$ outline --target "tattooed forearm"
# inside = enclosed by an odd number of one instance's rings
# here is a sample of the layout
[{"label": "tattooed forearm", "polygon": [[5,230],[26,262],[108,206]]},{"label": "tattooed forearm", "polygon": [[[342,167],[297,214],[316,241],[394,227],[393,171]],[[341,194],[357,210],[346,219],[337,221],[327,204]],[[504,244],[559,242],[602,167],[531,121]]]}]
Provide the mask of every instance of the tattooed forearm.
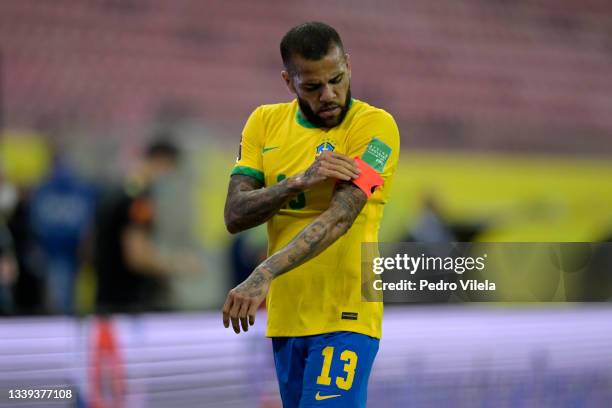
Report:
[{"label": "tattooed forearm", "polygon": [[306,227],[291,241],[283,248],[265,261],[258,267],[275,277],[280,275],[302,264],[320,253],[332,244],[350,228],[365,204],[367,199],[365,194],[351,183],[339,183],[333,197],[329,208],[314,221]]},{"label": "tattooed forearm", "polygon": [[267,278],[264,271],[259,270],[255,270],[251,276],[237,287],[238,289],[246,292],[249,296],[254,297],[262,295],[262,289],[261,285],[267,280]]},{"label": "tattooed forearm", "polygon": [[310,254],[315,252],[321,243],[329,234],[327,222],[326,224],[324,220],[316,220],[306,228],[302,232],[298,237],[302,238],[304,244],[303,246],[305,250],[301,251],[294,250],[287,254],[287,258],[290,264],[295,264],[296,266],[306,261],[310,256]]},{"label": "tattooed forearm", "polygon": [[266,188],[257,180],[251,177],[242,175],[235,175],[231,177],[226,200],[224,215],[227,228],[229,232],[234,233],[248,229],[261,224],[277,213],[280,208],[302,190],[293,183],[291,179],[286,179],[273,186]]}]

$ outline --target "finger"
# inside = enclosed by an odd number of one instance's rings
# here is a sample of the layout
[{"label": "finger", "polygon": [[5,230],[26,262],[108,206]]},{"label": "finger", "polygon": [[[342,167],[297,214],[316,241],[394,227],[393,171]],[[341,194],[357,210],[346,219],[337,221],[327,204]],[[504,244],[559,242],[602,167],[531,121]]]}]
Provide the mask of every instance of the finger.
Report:
[{"label": "finger", "polygon": [[239,313],[239,317],[241,325],[243,331],[246,332],[248,331],[248,325],[247,316],[250,302],[243,302]]},{"label": "finger", "polygon": [[342,154],[334,152],[329,152],[331,153],[330,155],[326,157],[326,159],[338,162],[345,163],[357,171],[359,171],[357,164],[357,163],[354,159]]},{"label": "finger", "polygon": [[235,298],[230,311],[230,317],[233,329],[237,334],[240,333],[239,321],[238,316],[239,311],[242,305],[243,300],[239,298]]},{"label": "finger", "polygon": [[332,169],[348,176],[351,178],[356,178],[360,175],[358,170],[348,166],[344,164],[339,166],[334,166]]},{"label": "finger", "polygon": [[257,302],[252,302],[250,307],[248,311],[249,323],[251,326],[255,324],[255,320],[258,307],[259,306],[255,303]]},{"label": "finger", "polygon": [[350,161],[349,160],[351,159],[349,157],[341,153],[334,151],[325,151],[318,157],[327,158],[331,158]]},{"label": "finger", "polygon": [[347,180],[358,177],[358,174],[357,174],[348,168],[344,165],[340,166],[328,163],[325,163],[327,164],[321,166],[321,170],[325,170],[341,174],[346,177]]},{"label": "finger", "polygon": [[333,178],[341,180],[347,181],[351,180],[351,177],[345,174],[341,173],[337,171],[324,168],[320,169],[320,174],[328,178]]},{"label": "finger", "polygon": [[226,298],[222,311],[223,311],[223,323],[225,328],[229,328],[229,324],[230,316],[229,316],[231,305],[232,307],[232,297],[230,292]]},{"label": "finger", "polygon": [[350,164],[353,163],[353,159],[348,156],[347,155],[336,152],[330,152],[330,153],[329,157],[336,160],[341,160],[346,162]]},{"label": "finger", "polygon": [[355,160],[350,159],[350,162],[345,161],[332,158],[321,163],[321,167],[332,167],[337,170],[342,169],[343,173],[345,171],[352,177],[357,177],[360,173],[360,171],[356,164]]},{"label": "finger", "polygon": [[237,317],[232,317],[231,319],[232,327],[235,333],[238,334],[240,333],[240,329],[239,320]]}]

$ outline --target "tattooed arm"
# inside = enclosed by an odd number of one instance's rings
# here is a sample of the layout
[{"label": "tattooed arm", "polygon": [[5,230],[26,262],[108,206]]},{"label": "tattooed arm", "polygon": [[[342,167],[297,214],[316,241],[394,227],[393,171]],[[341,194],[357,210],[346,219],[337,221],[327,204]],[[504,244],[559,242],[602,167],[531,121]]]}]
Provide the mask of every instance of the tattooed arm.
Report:
[{"label": "tattooed arm", "polygon": [[230,182],[225,207],[224,215],[226,227],[230,233],[236,233],[262,224],[278,212],[285,204],[299,193],[312,187],[330,178],[347,181],[358,176],[359,172],[354,161],[346,156],[332,152],[326,152],[319,156],[305,172],[286,179],[270,187],[263,188],[263,184],[254,178],[243,175],[232,175]]},{"label": "tattooed arm", "polygon": [[347,232],[367,201],[366,195],[357,187],[352,184],[344,182],[338,184],[329,208],[315,220],[307,226],[292,240],[283,248],[264,261],[256,270],[260,270],[273,278],[285,273],[319,254]]},{"label": "tattooed arm", "polygon": [[230,182],[225,207],[224,215],[226,227],[230,233],[236,233],[259,225],[266,221],[279,211],[279,209],[302,190],[300,185],[295,178],[288,178],[268,188],[264,188],[261,182],[252,177],[244,175],[232,175]]},{"label": "tattooed arm", "polygon": [[241,325],[243,331],[247,331],[249,325],[254,325],[256,310],[265,298],[272,279],[293,269],[319,254],[347,232],[364,206],[367,200],[365,193],[351,183],[343,182],[338,184],[331,201],[329,208],[316,219],[302,230],[299,234],[284,247],[260,264],[245,281],[229,292],[223,308],[223,319],[225,327],[229,327],[230,319],[235,332],[239,334]]}]

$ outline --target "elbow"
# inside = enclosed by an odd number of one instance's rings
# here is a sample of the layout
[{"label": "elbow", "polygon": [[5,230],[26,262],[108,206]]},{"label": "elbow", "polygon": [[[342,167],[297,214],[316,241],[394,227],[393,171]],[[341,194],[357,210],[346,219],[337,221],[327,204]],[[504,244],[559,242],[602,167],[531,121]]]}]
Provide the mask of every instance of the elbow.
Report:
[{"label": "elbow", "polygon": [[237,220],[233,219],[229,217],[225,217],[225,223],[226,229],[231,235],[241,232],[243,229],[237,221]]},{"label": "elbow", "polygon": [[227,231],[231,234],[235,234],[240,231],[239,230],[237,221],[235,217],[233,217],[231,211],[229,211],[228,205],[226,202],[226,205],[224,213],[224,223]]},{"label": "elbow", "polygon": [[229,233],[233,235],[243,231],[239,228],[234,224],[226,224],[226,229]]},{"label": "elbow", "polygon": [[237,211],[233,210],[233,205],[229,202],[227,202],[225,207],[224,214],[224,221],[227,232],[233,235],[248,229],[245,225],[245,218]]},{"label": "elbow", "polygon": [[226,230],[231,234],[235,234],[239,232],[239,229],[236,223],[226,220],[225,222]]}]

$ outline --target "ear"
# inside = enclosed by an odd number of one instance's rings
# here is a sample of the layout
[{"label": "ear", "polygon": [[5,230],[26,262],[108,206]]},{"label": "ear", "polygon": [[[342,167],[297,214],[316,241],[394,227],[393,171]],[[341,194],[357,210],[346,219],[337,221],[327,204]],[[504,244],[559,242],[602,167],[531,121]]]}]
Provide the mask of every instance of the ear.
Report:
[{"label": "ear", "polygon": [[288,89],[291,93],[296,94],[295,86],[294,86],[292,77],[289,73],[288,71],[284,70],[282,72],[281,70],[281,75]]},{"label": "ear", "polygon": [[349,78],[350,80],[351,74],[351,64],[350,55],[347,53],[345,53],[344,58],[345,56],[345,61],[347,68],[347,70]]}]

